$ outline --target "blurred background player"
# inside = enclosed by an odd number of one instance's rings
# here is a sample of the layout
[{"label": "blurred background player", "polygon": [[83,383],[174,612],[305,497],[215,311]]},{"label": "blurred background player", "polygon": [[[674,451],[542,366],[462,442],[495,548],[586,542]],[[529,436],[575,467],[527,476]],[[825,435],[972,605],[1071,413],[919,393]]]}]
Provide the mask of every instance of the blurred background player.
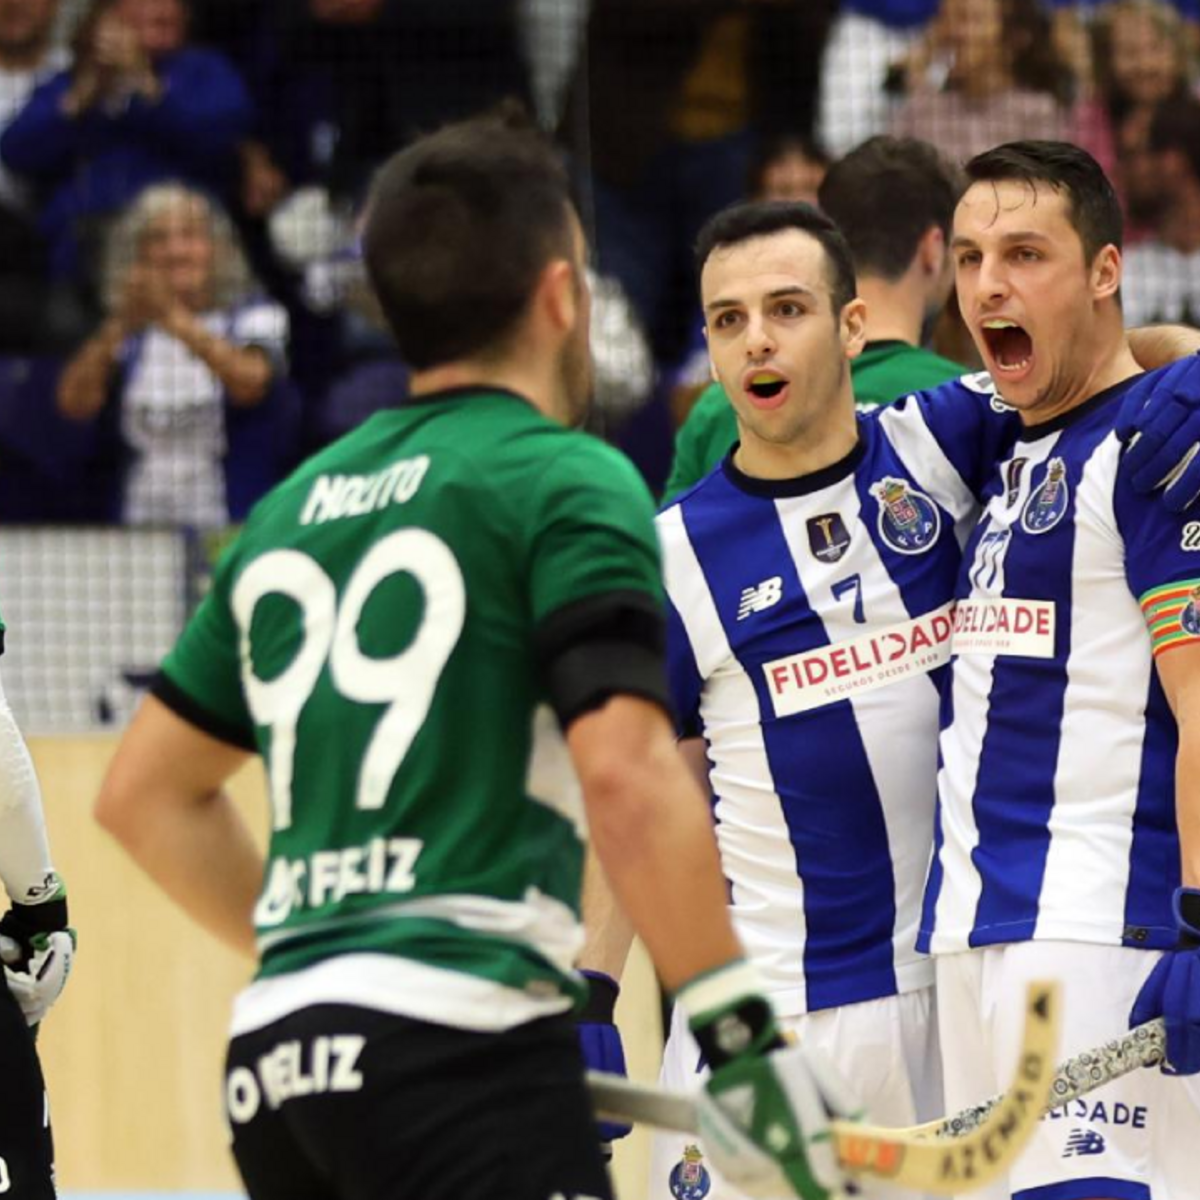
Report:
[{"label": "blurred background player", "polygon": [[[856,401],[862,407],[886,404],[909,392],[938,384],[964,373],[965,368],[924,348],[921,342],[932,320],[943,309],[953,286],[953,273],[947,245],[952,214],[962,187],[956,168],[931,145],[911,138],[874,137],[830,166],[817,191],[821,208],[836,222],[851,248],[860,296],[866,302],[867,340],[862,352],[851,360],[850,368]],[[664,493],[668,501],[705,476],[729,450],[737,437],[736,416],[719,381],[703,391],[677,436],[672,471]]]},{"label": "blurred background player", "polygon": [[[1018,1031],[1019,996],[1027,978],[1054,975],[1064,980],[1064,1056],[1113,1037],[1134,1019],[1168,1018],[1168,1058],[1180,1073],[1200,1071],[1200,912],[1200,638],[1181,624],[1181,597],[1200,580],[1200,561],[1186,534],[1187,520],[1133,491],[1114,424],[1139,369],[1124,334],[1121,307],[1121,213],[1111,185],[1087,153],[1065,143],[1022,142],[998,147],[966,165],[971,184],[955,212],[953,244],[963,314],[1004,400],[1019,411],[1022,433],[987,485],[984,513],[968,542],[958,583],[953,660],[940,741],[938,842],[925,902],[920,945],[936,956],[940,1035],[949,1111],[1000,1089]],[[1106,1087],[1097,1102],[1044,1121],[1007,1181],[986,1194],[1122,1200],[1130,1196],[1193,1196],[1200,1113],[1194,1084],[1140,1071]],[[1142,1121],[1118,1119],[1121,1112],[1146,1114]]]},{"label": "blurred background player", "polygon": [[[40,789],[30,755],[7,700],[0,687],[0,874],[11,905],[0,923],[0,959],[4,964],[0,1003],[0,1161],[3,1165],[1,1192],[15,1200],[55,1200],[53,1145],[46,1092],[34,1039],[36,1031],[64,987],[71,968],[75,945],[75,931],[69,928],[66,889],[53,867],[44,820]],[[3,654],[4,624],[0,619],[0,650]]]},{"label": "blurred background player", "polygon": [[[609,1196],[569,1013],[582,989],[573,971],[585,827],[667,984],[695,1017],[697,1037],[716,1066],[737,1062],[739,1087],[791,1125],[787,1143],[758,1151],[713,1101],[733,1174],[762,1174],[815,1200],[842,1183],[825,1134],[826,1109],[802,1059],[768,1053],[780,1044],[770,1009],[731,931],[705,805],[674,751],[662,657],[661,583],[649,495],[625,458],[572,427],[584,417],[590,386],[585,245],[562,168],[543,139],[498,117],[448,128],[389,160],[371,191],[363,240],[368,274],[412,372],[412,403],[376,416],[303,467],[257,507],[123,739],[97,804],[97,815],[164,890],[213,933],[260,960],[257,978],[236,1002],[227,1072],[227,1107],[239,1169],[254,1200],[344,1196],[492,1197]],[[221,787],[256,749],[267,764],[273,828],[266,864]]]}]

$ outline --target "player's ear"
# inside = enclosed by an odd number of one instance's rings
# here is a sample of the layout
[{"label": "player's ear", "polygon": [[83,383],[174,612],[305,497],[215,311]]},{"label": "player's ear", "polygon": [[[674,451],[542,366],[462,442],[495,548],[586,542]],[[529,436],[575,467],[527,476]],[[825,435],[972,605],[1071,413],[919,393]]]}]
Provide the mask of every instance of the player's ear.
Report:
[{"label": "player's ear", "polygon": [[1093,261],[1091,269],[1091,284],[1096,299],[1106,299],[1116,294],[1120,286],[1123,269],[1121,251],[1114,244],[1107,244],[1098,252]]},{"label": "player's ear", "polygon": [[942,229],[936,225],[931,225],[922,236],[918,244],[918,260],[923,271],[929,276],[940,277],[944,268],[948,252],[945,235]]},{"label": "player's ear", "polygon": [[580,318],[580,291],[583,281],[577,278],[575,266],[565,259],[553,259],[544,267],[537,286],[536,293],[541,309],[555,330],[561,334],[569,333]]},{"label": "player's ear", "polygon": [[866,322],[867,310],[865,302],[861,298],[855,297],[842,308],[839,319],[839,331],[846,358],[853,359],[862,352],[866,339]]}]

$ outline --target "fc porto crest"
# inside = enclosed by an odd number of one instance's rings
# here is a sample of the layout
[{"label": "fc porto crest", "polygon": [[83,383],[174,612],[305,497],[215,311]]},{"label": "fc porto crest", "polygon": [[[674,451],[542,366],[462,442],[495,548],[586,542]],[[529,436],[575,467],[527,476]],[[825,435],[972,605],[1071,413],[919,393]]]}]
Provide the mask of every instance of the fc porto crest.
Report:
[{"label": "fc porto crest", "polygon": [[915,490],[908,481],[887,476],[871,486],[869,490],[879,502],[878,528],[881,537],[891,548],[902,554],[916,554],[925,552],[938,538],[941,526],[940,512],[928,496]]},{"label": "fc porto crest", "polygon": [[820,562],[835,563],[842,558],[850,544],[850,536],[840,513],[828,513],[809,518],[806,523],[808,539],[811,552]]},{"label": "fc porto crest", "polygon": [[676,1200],[702,1200],[711,1192],[712,1182],[711,1176],[703,1164],[703,1155],[698,1146],[691,1144],[685,1146],[681,1160],[672,1170],[669,1177],[669,1191]]},{"label": "fc porto crest", "polygon": [[1194,636],[1200,636],[1200,584],[1191,590],[1188,597],[1188,601],[1180,615],[1180,626],[1186,632]]},{"label": "fc porto crest", "polygon": [[1035,535],[1045,533],[1060,522],[1067,510],[1069,499],[1069,490],[1066,478],[1066,466],[1062,458],[1052,457],[1048,462],[1044,479],[1031,493],[1022,512],[1021,519],[1022,528],[1027,532]]}]

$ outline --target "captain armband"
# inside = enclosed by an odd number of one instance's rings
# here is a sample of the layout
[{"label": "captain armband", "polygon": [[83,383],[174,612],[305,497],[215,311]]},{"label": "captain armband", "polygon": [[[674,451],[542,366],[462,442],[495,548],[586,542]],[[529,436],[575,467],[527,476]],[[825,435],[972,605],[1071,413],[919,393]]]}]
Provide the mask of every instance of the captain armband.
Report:
[{"label": "captain armband", "polygon": [[1155,657],[1177,646],[1200,643],[1200,578],[1171,583],[1149,590],[1140,597],[1140,603],[1150,633],[1153,653]]}]

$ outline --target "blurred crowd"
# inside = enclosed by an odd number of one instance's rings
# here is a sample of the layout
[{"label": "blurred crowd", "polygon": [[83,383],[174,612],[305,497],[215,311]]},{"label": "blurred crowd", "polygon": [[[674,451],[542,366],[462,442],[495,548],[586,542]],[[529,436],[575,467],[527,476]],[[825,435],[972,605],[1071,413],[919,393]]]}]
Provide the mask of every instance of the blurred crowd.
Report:
[{"label": "blurred crowd", "polygon": [[[829,165],[875,133],[921,138],[959,161],[999,142],[1026,137],[1064,137],[1088,148],[1113,178],[1127,215],[1125,308],[1128,324],[1200,319],[1200,0],[422,0],[0,0],[0,519],[221,526],[234,522],[296,462],[380,408],[404,402],[407,375],[373,306],[357,254],[357,224],[374,169],[398,146],[445,121],[515,97],[557,138],[571,167],[594,246],[595,428],[632,454],[654,487],[664,480],[672,434],[707,375],[690,256],[696,231],[715,210],[746,195],[813,200]],[[960,363],[971,359],[949,298],[947,313],[927,330],[934,347]]]}]

